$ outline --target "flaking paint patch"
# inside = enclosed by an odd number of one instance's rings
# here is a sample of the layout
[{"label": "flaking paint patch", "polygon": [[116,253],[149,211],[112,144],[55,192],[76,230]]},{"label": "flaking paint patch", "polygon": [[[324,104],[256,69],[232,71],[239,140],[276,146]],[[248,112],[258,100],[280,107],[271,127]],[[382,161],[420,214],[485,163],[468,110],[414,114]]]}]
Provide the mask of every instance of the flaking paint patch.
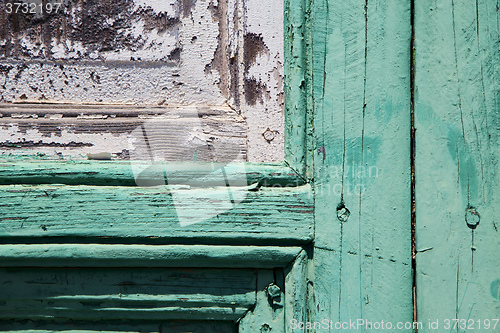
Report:
[{"label": "flaking paint patch", "polygon": [[[275,161],[283,159],[283,82],[282,35],[280,37],[282,4],[266,4],[263,15],[256,15],[259,4],[230,0],[127,0],[110,4],[103,0],[88,2],[65,0],[71,12],[43,17],[20,15],[15,17],[0,13],[0,37],[5,43],[0,44],[0,101],[112,103],[179,105],[228,105],[255,120],[249,127],[249,142],[258,142],[250,159],[254,161]],[[269,127],[276,136],[271,145],[263,139],[262,132]],[[57,135],[55,129],[41,135]],[[243,110],[247,105],[253,109],[249,114]]]},{"label": "flaking paint patch", "polygon": [[266,45],[263,40],[263,36],[260,34],[251,33],[247,33],[244,37],[244,60],[245,72],[247,73],[251,66],[255,64],[257,57],[263,54],[269,54],[269,49]]},{"label": "flaking paint patch", "polygon": [[196,0],[182,0],[182,17],[184,17],[184,18],[192,16],[192,10],[194,9],[196,2]]},{"label": "flaking paint patch", "polygon": [[218,85],[227,100],[231,99],[231,95],[237,95],[238,91],[230,91],[230,88],[235,86],[229,81],[235,76],[234,73],[228,73],[229,65],[228,46],[229,48],[228,23],[228,0],[221,0],[215,5],[211,2],[208,8],[212,15],[214,21],[218,23],[218,30],[217,47],[213,55],[213,57],[210,63],[206,64],[205,69],[206,74],[210,73],[215,69],[219,76]]},{"label": "flaking paint patch", "polygon": [[244,86],[245,98],[248,105],[253,106],[258,102],[264,103],[264,98],[270,100],[267,84],[249,75],[249,71],[252,66],[255,65],[258,57],[265,54],[269,55],[269,49],[264,42],[262,34],[248,33],[244,37],[244,73],[245,77],[244,82]]},{"label": "flaking paint patch", "polygon": [[270,100],[269,92],[267,90],[267,85],[258,80],[254,78],[245,78],[244,83],[245,97],[247,104],[251,106],[255,106],[257,102],[264,103],[264,99]]},{"label": "flaking paint patch", "polygon": [[[158,40],[155,44],[153,30],[160,34],[164,34],[168,29],[173,36],[180,25],[180,18],[167,12],[157,12],[150,6],[135,6],[134,0],[128,0],[113,2],[100,0],[82,2],[64,1],[65,10],[61,10],[56,14],[47,15],[15,13],[9,15],[2,11],[2,19],[8,29],[3,29],[0,35],[0,58],[16,57],[17,58],[50,60],[51,59],[68,59],[107,60],[107,56],[117,52],[122,53],[124,57],[119,60],[129,60],[128,53],[142,53],[138,51],[155,48],[155,60],[165,61],[168,51],[158,54]],[[170,3],[176,4],[171,0]]]}]

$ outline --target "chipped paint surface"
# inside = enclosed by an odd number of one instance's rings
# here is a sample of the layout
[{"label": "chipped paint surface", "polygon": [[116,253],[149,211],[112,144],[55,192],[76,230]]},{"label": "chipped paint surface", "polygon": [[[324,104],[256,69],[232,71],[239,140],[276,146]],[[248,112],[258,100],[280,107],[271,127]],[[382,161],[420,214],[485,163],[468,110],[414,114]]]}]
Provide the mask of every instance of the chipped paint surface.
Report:
[{"label": "chipped paint surface", "polygon": [[[111,153],[114,158],[171,161],[186,161],[193,160],[195,156],[197,161],[225,161],[246,160],[246,122],[233,110],[227,106],[211,107],[168,107],[164,106],[148,107],[102,106],[93,108],[73,106],[53,106],[46,104],[28,107],[20,105],[15,107],[0,106],[0,150],[10,153],[31,150],[58,158],[78,158],[90,154],[105,152]],[[146,146],[137,147],[137,142],[147,142]]]},{"label": "chipped paint surface", "polygon": [[[284,159],[283,146],[284,107],[283,84],[283,3],[259,3],[255,1],[217,0],[130,0],[111,2],[100,0],[92,2],[65,0],[59,13],[7,14],[5,2],[0,4],[0,103],[23,102],[50,102],[158,105],[204,105],[229,106],[247,120],[248,161],[278,161]],[[89,142],[100,141],[116,150],[123,139],[118,134],[109,138],[101,132],[89,133]],[[63,145],[72,142],[74,133],[57,131],[53,133]],[[30,132],[33,140],[47,134]],[[22,131],[12,136],[22,138]],[[41,0],[33,1],[42,4]]]},{"label": "chipped paint surface", "polygon": [[272,1],[246,0],[246,26],[244,38],[244,91],[246,104],[245,113],[249,128],[248,152],[250,160],[263,160],[268,161],[282,160],[284,153],[283,145],[284,139],[284,97],[283,78],[284,74],[283,61],[283,3],[279,1]]}]

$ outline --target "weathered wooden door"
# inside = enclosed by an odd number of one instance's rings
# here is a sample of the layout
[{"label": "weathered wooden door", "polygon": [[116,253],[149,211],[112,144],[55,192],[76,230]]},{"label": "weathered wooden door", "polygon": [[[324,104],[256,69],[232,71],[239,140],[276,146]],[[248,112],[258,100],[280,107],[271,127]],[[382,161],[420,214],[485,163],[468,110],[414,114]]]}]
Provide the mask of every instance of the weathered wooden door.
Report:
[{"label": "weathered wooden door", "polygon": [[[228,43],[221,46],[211,66],[201,68],[206,74],[232,67],[199,92],[172,78],[165,90],[158,89],[159,104],[168,104],[168,98],[182,105],[182,92],[210,101],[193,109],[170,106],[139,108],[135,106],[93,106],[82,111],[81,107],[8,103],[2,106],[2,131],[17,123],[13,141],[3,141],[26,149],[22,134],[29,136],[36,118],[49,132],[61,115],[103,127],[114,125],[113,119],[132,115],[153,121],[130,121],[136,152],[131,161],[64,160],[41,154],[2,152],[0,168],[0,248],[1,264],[0,330],[30,332],[84,331],[185,332],[494,332],[499,329],[498,223],[499,149],[498,65],[499,7],[493,0],[471,2],[462,0],[384,1],[293,0],[284,2],[285,90],[284,163],[251,163],[240,152],[260,149],[244,143],[245,128],[261,129],[246,132],[278,151],[280,134],[268,117],[265,123],[239,117],[240,108],[265,108],[273,89],[263,89],[266,75],[245,65],[262,62],[271,52],[257,34],[242,39],[233,20],[219,20],[215,26]],[[176,133],[177,125],[196,127],[199,120],[209,135],[201,141],[212,149],[201,149],[198,138],[179,155],[160,145],[157,134]],[[180,1],[182,9],[201,4],[227,18],[231,11],[244,16],[247,1],[196,2]],[[127,80],[141,80],[162,70],[175,78],[190,74],[172,71],[181,51],[145,43],[165,51],[160,68]],[[121,59],[97,59],[88,66],[116,60],[109,70],[112,78]],[[177,13],[189,24],[205,21],[182,10]],[[167,15],[153,22],[169,29],[177,22]],[[89,72],[87,90],[104,79]],[[20,88],[6,79],[2,94]],[[189,36],[183,45],[192,49],[200,37]],[[164,163],[157,156],[177,161],[188,153],[190,161]],[[144,91],[132,96],[143,96],[154,91],[141,86]],[[16,79],[36,93],[21,75]],[[11,81],[17,77],[1,67]],[[72,43],[66,52],[79,52]],[[236,133],[228,145],[227,133]],[[105,48],[99,56],[111,56]],[[34,102],[26,94],[21,101]],[[62,69],[48,70],[49,76]],[[36,46],[19,44],[21,49]],[[91,91],[99,98],[99,89]],[[51,145],[58,143],[54,134]]]},{"label": "weathered wooden door", "polygon": [[[283,44],[283,2],[182,0],[158,1],[94,1],[1,1],[0,6],[1,119],[0,216],[0,331],[57,332],[61,331],[120,332],[285,332],[287,320],[305,317],[310,259],[309,245],[313,238],[313,197],[310,183],[282,161],[284,157]],[[306,119],[299,111],[296,119]]]}]

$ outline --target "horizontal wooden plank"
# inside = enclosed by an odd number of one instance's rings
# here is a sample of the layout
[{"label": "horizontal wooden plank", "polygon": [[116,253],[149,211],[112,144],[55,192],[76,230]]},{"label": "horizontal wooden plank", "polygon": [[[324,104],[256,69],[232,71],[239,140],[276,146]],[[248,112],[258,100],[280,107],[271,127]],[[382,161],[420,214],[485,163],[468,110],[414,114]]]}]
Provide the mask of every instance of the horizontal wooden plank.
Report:
[{"label": "horizontal wooden plank", "polygon": [[4,241],[13,242],[18,238],[29,238],[31,243],[37,238],[46,242],[49,237],[53,242],[56,238],[119,239],[121,243],[127,238],[134,239],[138,238],[171,243],[186,240],[204,242],[260,244],[286,243],[301,244],[310,242],[313,238],[313,198],[310,185],[294,187],[263,187],[259,188],[235,187],[191,188],[187,186],[123,187],[101,186],[31,185],[2,185],[0,189],[0,236]]},{"label": "horizontal wooden plank", "polygon": [[52,321],[12,320],[10,321],[0,321],[0,326],[4,332],[42,333],[65,332],[65,333],[76,332],[80,333],[84,332],[117,333],[123,332],[132,333],[184,333],[188,332],[193,333],[236,333],[237,329],[236,324],[230,321],[184,321],[180,320],[166,321],[154,321],[150,322],[144,321],[126,321],[122,320],[118,321],[105,320],[93,321],[77,321],[73,320],[67,321]]},{"label": "horizontal wooden plank", "polygon": [[[23,158],[14,158],[8,155],[0,155],[0,185],[23,184],[52,184],[85,185],[134,186],[138,184],[188,184],[192,186],[210,186],[223,185],[226,181],[231,184],[238,182],[246,185],[258,183],[263,186],[297,186],[305,184],[304,180],[293,170],[282,163],[229,163],[157,162],[137,161],[133,162],[117,161],[96,161],[92,160],[74,161],[47,161],[33,160],[29,161]],[[220,173],[224,169],[225,177]],[[158,174],[162,178],[159,183]]]},{"label": "horizontal wooden plank", "polygon": [[141,107],[106,105],[97,106],[55,105],[0,105],[0,149],[16,154],[22,149],[54,156],[62,155],[68,158],[80,158],[90,153],[108,152],[119,158],[135,160],[139,159],[171,161],[221,161],[246,160],[247,138],[247,124],[244,118],[228,106],[195,106]]},{"label": "horizontal wooden plank", "polygon": [[1,289],[0,298],[0,319],[49,319],[64,318],[80,320],[117,319],[155,320],[178,319],[217,320],[235,320],[239,318],[255,304],[256,292],[257,271],[253,269],[207,269],[157,268],[74,268],[0,268]]},{"label": "horizontal wooden plank", "polygon": [[301,247],[257,246],[241,246],[231,245],[227,246],[207,245],[141,245],[99,244],[11,244],[7,245],[0,245],[0,267],[88,267],[219,267],[242,268],[264,268],[285,267],[291,263],[301,251]]}]

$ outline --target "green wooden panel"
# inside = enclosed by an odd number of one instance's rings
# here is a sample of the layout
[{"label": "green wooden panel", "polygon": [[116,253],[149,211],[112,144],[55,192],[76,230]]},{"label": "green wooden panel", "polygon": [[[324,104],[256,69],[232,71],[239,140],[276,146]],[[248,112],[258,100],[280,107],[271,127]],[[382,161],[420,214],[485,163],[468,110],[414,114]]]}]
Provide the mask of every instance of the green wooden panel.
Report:
[{"label": "green wooden panel", "polygon": [[[172,187],[158,186],[150,187],[77,186],[55,185],[0,185],[0,235],[12,243],[17,238],[38,238],[46,242],[51,236],[54,242],[55,237],[89,237],[102,239],[120,238],[122,243],[126,238],[135,239],[146,238],[151,241],[174,242],[185,240],[234,244],[239,243],[306,243],[311,241],[313,236],[313,198],[310,185],[291,187],[231,188],[229,193],[226,187],[192,188],[188,186]],[[228,193],[240,198],[241,202],[233,204],[227,200]],[[198,223],[188,224],[193,221]]]},{"label": "green wooden panel", "polygon": [[109,244],[7,244],[0,246],[0,267],[137,267],[197,267],[266,268],[287,267],[302,252],[300,247],[271,246],[203,245],[169,245]]},{"label": "green wooden panel", "polygon": [[313,179],[312,138],[313,125],[312,120],[313,107],[312,98],[312,65],[310,61],[312,52],[312,46],[310,0],[284,0],[284,30],[285,80],[284,84],[285,88],[285,157],[288,164],[306,179]]},{"label": "green wooden panel", "polygon": [[[304,179],[283,163],[217,163],[173,162],[110,161],[62,160],[57,161],[40,159],[32,155],[19,157],[1,154],[0,159],[0,185],[23,184],[51,184],[84,185],[133,186],[143,183],[178,185],[186,185],[202,187],[220,186],[221,182],[234,183],[258,184],[262,186],[288,187],[304,185]],[[143,170],[140,175],[134,176],[134,169]],[[225,171],[225,178],[221,177],[221,170]],[[161,174],[161,179],[157,176]]]},{"label": "green wooden panel", "polygon": [[[463,0],[437,1],[415,1],[415,39],[416,53],[415,76],[416,178],[416,251],[417,311],[419,320],[425,323],[439,321],[439,329],[445,329],[444,320],[466,320],[470,331],[487,332],[499,332],[500,324],[487,330],[481,321],[500,317],[500,300],[498,290],[500,283],[500,260],[498,254],[500,239],[498,218],[500,214],[499,133],[500,128],[499,67],[500,61],[499,42],[499,3],[495,0],[467,1]],[[453,331],[464,331],[451,323]],[[422,332],[435,332],[425,326]]]},{"label": "green wooden panel", "polygon": [[[286,324],[285,317],[306,321],[309,315],[307,310],[311,276],[310,253],[298,247],[216,246],[198,245],[136,245],[62,244],[14,245],[0,245],[0,329],[6,331],[51,332],[80,330],[84,332],[105,331],[138,331],[183,332],[174,330],[184,327],[195,332],[209,332],[219,324],[222,332],[232,332],[232,323],[237,322],[239,332],[254,332],[270,330],[274,332],[297,332]],[[117,324],[115,320],[120,318],[134,321]],[[183,318],[184,322],[164,322]],[[210,322],[196,322],[201,320],[210,320]]]},{"label": "green wooden panel", "polygon": [[[314,295],[316,300],[315,321],[327,320],[346,322],[362,319],[372,322],[404,323],[413,321],[412,291],[410,155],[410,63],[411,17],[410,2],[396,0],[372,2],[324,0],[313,2],[313,48],[315,116],[314,120],[315,206],[315,268]],[[365,325],[354,328],[349,327],[350,332],[369,331]]]},{"label": "green wooden panel", "polygon": [[56,268],[35,268],[25,267],[0,269],[0,319],[24,319],[38,320],[42,319],[105,320],[121,319],[128,320],[155,320],[155,321],[180,319],[191,320],[236,320],[243,316],[255,303],[257,287],[257,270],[245,269],[148,268],[74,268],[70,267]]}]

